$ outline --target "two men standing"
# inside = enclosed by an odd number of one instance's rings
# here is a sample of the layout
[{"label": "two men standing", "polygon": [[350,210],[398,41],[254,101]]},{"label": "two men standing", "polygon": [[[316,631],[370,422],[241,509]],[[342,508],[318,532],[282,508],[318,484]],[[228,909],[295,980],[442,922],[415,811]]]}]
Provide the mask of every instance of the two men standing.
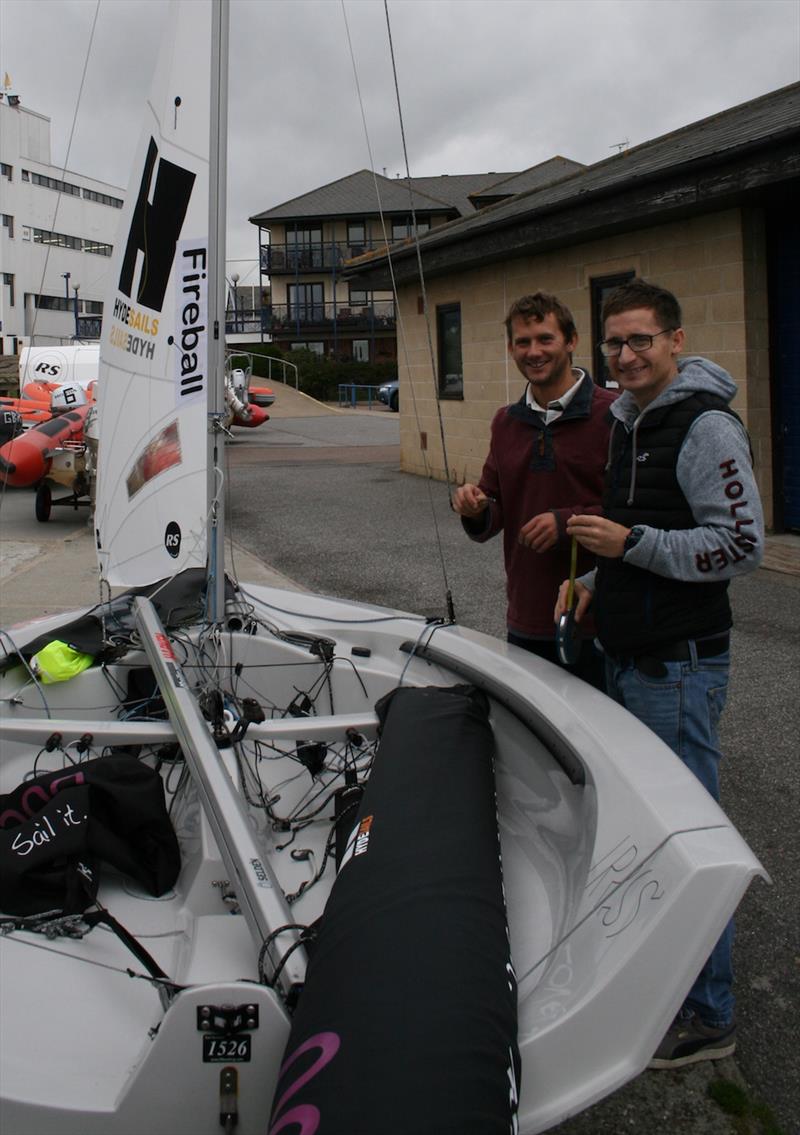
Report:
[{"label": "two men standing", "polygon": [[[509,312],[509,349],[530,386],[526,398],[494,416],[490,453],[478,486],[461,486],[454,503],[471,538],[487,539],[504,526],[509,598],[509,640],[542,654],[543,625],[532,617],[521,629],[531,640],[522,643],[516,622],[555,594],[551,576],[557,561],[564,579],[568,544],[573,536],[598,565],[576,582],[576,619],[585,629],[591,609],[603,655],[606,691],[654,731],[679,756],[715,799],[719,799],[719,719],[727,694],[731,613],[727,592],[729,579],[757,568],[763,553],[763,518],[745,429],[729,406],[737,388],[728,374],[707,359],[680,356],[685,340],[679,303],[668,290],[634,279],[611,293],[603,308],[604,339],[601,348],[622,394],[617,400],[594,388],[604,399],[588,414],[596,430],[584,433],[579,449],[560,449],[560,488],[574,488],[579,474],[566,463],[589,469],[596,495],[584,509],[542,482],[540,493],[530,486],[539,474],[539,454],[545,454],[549,407],[538,399],[536,380],[547,373],[545,351],[515,352],[515,336],[529,321],[544,331],[543,315]],[[670,1068],[731,1054],[735,1047],[730,925],[722,936],[653,1058],[651,1067]],[[527,458],[510,459],[526,441],[510,431],[509,420],[529,425]],[[514,552],[516,544],[541,556],[550,551],[554,562],[547,564]],[[558,590],[555,618],[566,610],[567,581]],[[574,325],[563,346],[570,353],[575,344]],[[538,425],[525,413],[535,400]],[[570,397],[566,385],[554,398]]]}]

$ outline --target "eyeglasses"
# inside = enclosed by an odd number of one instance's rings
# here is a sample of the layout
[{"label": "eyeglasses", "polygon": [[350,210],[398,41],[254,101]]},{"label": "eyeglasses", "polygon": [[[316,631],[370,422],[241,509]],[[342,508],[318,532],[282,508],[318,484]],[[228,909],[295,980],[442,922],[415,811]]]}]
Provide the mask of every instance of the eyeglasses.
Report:
[{"label": "eyeglasses", "polygon": [[624,340],[620,339],[611,339],[600,342],[599,347],[602,355],[606,358],[618,356],[626,344],[634,353],[641,353],[652,348],[654,340],[658,336],[675,331],[677,328],[668,328],[654,334],[636,334]]}]

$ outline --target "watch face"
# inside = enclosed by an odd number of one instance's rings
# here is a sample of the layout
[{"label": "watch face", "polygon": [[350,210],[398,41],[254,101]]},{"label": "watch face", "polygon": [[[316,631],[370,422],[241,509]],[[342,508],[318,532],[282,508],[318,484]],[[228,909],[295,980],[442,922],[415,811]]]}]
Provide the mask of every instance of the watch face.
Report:
[{"label": "watch face", "polygon": [[626,553],[636,546],[643,533],[643,529],[639,526],[633,526],[625,538],[624,543],[624,553]]},{"label": "watch face", "polygon": [[574,608],[560,616],[556,632],[556,649],[557,655],[562,664],[569,665],[576,663],[580,654],[581,641],[577,625],[574,616]]}]

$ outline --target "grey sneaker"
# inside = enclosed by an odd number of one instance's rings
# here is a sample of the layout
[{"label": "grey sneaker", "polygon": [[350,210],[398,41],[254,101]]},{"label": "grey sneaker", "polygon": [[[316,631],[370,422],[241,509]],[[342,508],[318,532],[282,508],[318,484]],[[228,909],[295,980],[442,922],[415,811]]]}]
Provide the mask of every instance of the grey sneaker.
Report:
[{"label": "grey sneaker", "polygon": [[696,1014],[681,1012],[675,1019],[662,1040],[648,1066],[652,1069],[674,1069],[702,1061],[722,1059],[733,1054],[736,1046],[736,1027],[734,1023],[724,1028],[717,1028],[704,1024]]}]

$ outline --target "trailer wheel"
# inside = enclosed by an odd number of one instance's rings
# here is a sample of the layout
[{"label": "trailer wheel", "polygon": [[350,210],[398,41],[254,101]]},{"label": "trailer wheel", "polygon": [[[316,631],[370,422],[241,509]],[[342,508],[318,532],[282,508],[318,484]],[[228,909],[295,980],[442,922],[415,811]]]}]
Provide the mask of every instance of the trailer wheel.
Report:
[{"label": "trailer wheel", "polygon": [[47,522],[50,518],[52,506],[52,496],[50,488],[47,484],[42,484],[37,488],[35,502],[35,513],[37,521],[42,522]]}]

